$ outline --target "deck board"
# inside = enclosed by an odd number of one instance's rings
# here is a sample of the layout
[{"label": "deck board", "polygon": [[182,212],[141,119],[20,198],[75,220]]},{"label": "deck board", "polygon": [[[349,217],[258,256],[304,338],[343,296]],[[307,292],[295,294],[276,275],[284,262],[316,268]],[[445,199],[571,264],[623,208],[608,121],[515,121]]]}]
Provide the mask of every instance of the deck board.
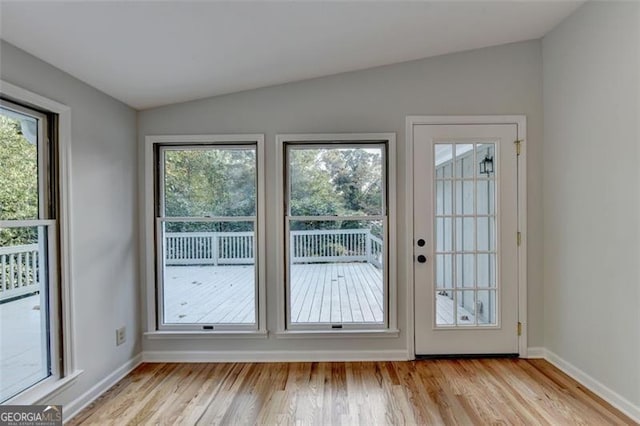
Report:
[{"label": "deck board", "polygon": [[[343,263],[294,264],[291,270],[291,318],[293,323],[383,323],[383,283],[381,271],[371,264],[356,262]],[[252,324],[255,320],[255,292],[254,269],[252,265],[208,266],[170,266],[165,268],[165,322],[171,324],[214,323]]]}]

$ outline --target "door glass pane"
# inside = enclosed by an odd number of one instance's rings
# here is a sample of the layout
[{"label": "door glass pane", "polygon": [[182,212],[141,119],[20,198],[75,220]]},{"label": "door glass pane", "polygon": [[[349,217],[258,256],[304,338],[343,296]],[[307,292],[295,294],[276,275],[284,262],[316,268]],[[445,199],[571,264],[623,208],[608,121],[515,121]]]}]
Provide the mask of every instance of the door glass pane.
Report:
[{"label": "door glass pane", "polygon": [[0,108],[0,220],[26,220],[39,218],[39,202],[38,133],[38,119],[1,106]]},{"label": "door glass pane", "polygon": [[384,280],[385,256],[382,220],[363,220],[307,221],[291,220],[290,225],[289,263],[290,281],[290,316],[292,324],[316,323],[333,324],[358,323],[384,323]]},{"label": "door glass pane", "polygon": [[436,288],[453,288],[453,280],[452,255],[448,254],[438,254],[435,256],[436,262]]},{"label": "door glass pane", "polygon": [[475,325],[475,291],[456,291],[457,301],[457,315],[456,317],[458,325]]},{"label": "door glass pane", "polygon": [[452,176],[453,144],[434,144],[434,157],[436,173],[436,177],[443,178],[451,178]]},{"label": "door glass pane", "polygon": [[0,229],[0,402],[5,400],[44,379],[51,374],[48,337],[50,328],[48,311],[47,260],[47,226],[31,227],[5,228]]},{"label": "door glass pane", "polygon": [[496,325],[496,291],[489,291],[481,290],[477,292],[477,300],[476,304],[477,308],[477,314],[478,324],[485,325]]},{"label": "door glass pane", "polygon": [[436,325],[447,326],[454,325],[454,314],[455,316],[454,310],[455,308],[453,298],[453,291],[449,290],[450,291],[441,290],[436,293]]},{"label": "door glass pane", "polygon": [[474,243],[475,227],[474,218],[468,218],[456,218],[456,251],[460,252],[464,251],[466,252],[470,251],[470,252],[474,251],[475,246]]},{"label": "door glass pane", "polygon": [[438,252],[448,252],[452,250],[452,225],[451,227],[452,219],[450,218],[436,218],[436,246]]},{"label": "door glass pane", "polygon": [[455,200],[456,204],[456,214],[463,215],[470,215],[474,214],[475,207],[474,204],[474,181],[455,181],[455,188],[456,196]]},{"label": "door glass pane", "polygon": [[482,215],[491,215],[495,214],[495,180],[480,180],[476,182],[477,214]]},{"label": "door glass pane", "polygon": [[477,249],[480,251],[495,251],[495,217],[491,216],[492,217],[477,217]]},{"label": "door glass pane", "polygon": [[[497,235],[496,210],[496,188],[495,142],[436,144],[435,153],[436,161],[434,173],[436,180],[434,199],[435,217],[434,222],[435,252],[434,272],[436,295],[436,325],[462,326],[495,325],[497,279],[496,268]],[[451,182],[452,214],[445,211],[445,183]],[[451,159],[455,169],[450,179],[446,180],[444,168]],[[454,225],[452,230],[448,227],[450,223]],[[455,159],[450,157],[455,151]],[[453,241],[453,248],[448,244]]]},{"label": "door glass pane", "polygon": [[496,269],[495,254],[477,254],[477,264],[478,278],[477,287],[495,287],[496,283],[495,276],[496,278]]},{"label": "door glass pane", "polygon": [[164,216],[169,217],[256,216],[256,150],[252,147],[245,148],[203,147],[204,148],[164,149]]},{"label": "door glass pane", "polygon": [[456,155],[455,170],[455,174],[456,178],[473,178],[474,172],[474,145],[470,144],[456,144],[455,147]]}]

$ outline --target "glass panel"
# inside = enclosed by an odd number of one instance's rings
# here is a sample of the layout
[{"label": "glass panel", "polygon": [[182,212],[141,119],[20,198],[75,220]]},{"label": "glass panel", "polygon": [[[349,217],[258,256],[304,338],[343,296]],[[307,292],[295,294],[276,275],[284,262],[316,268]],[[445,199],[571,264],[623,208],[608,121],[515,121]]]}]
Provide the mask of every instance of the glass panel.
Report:
[{"label": "glass panel", "polygon": [[457,324],[462,325],[475,325],[475,292],[471,290],[467,291],[457,291]]},{"label": "glass panel", "polygon": [[496,318],[496,291],[492,290],[490,291],[482,290],[477,291],[477,301],[476,303],[477,309],[478,324],[483,325],[494,325],[497,323]]},{"label": "glass panel", "polygon": [[474,251],[475,248],[474,243],[474,236],[475,232],[474,222],[474,218],[456,218],[456,252],[469,251]]},{"label": "glass panel", "polygon": [[0,389],[0,402],[5,400],[44,379],[50,375],[50,358],[48,340],[50,326],[48,310],[47,243],[47,227],[0,228]]},{"label": "glass panel", "polygon": [[474,168],[474,153],[472,144],[456,144],[456,161],[455,174],[456,178],[473,178]]},{"label": "glass panel", "polygon": [[0,108],[0,183],[0,220],[26,220],[39,218],[38,155],[37,141],[38,137],[38,119],[4,108]]},{"label": "glass panel", "polygon": [[453,291],[438,291],[436,294],[436,325],[454,325],[454,310]]},{"label": "glass panel", "polygon": [[436,215],[452,215],[452,196],[451,192],[452,186],[452,182],[448,180],[446,181],[436,181]]},{"label": "glass panel", "polygon": [[440,178],[452,178],[452,168],[451,166],[452,162],[452,158],[453,146],[450,144],[435,144],[434,153],[435,164],[436,170],[436,176]]},{"label": "glass panel", "polygon": [[170,217],[250,216],[254,216],[256,212],[256,148],[207,147],[206,148],[170,149],[164,150],[164,200],[165,216]]},{"label": "glass panel", "polygon": [[165,324],[256,324],[255,302],[255,222],[195,222],[165,222],[163,228],[163,308]]},{"label": "glass panel", "polygon": [[452,288],[453,284],[452,275],[453,271],[452,264],[452,257],[454,256],[448,254],[446,255],[437,254],[435,257],[436,259],[436,288]]},{"label": "glass panel", "polygon": [[477,249],[480,251],[495,251],[495,217],[477,217]]},{"label": "glass panel", "polygon": [[351,148],[306,148],[291,147],[289,151],[289,174],[290,196],[289,203],[292,216],[328,216],[383,215],[383,147]]},{"label": "glass panel", "polygon": [[384,302],[385,298],[384,279],[385,258],[382,222],[369,220],[299,221],[294,220],[290,222],[289,262],[290,286],[290,320],[292,324],[311,323],[337,324],[352,323],[369,323],[380,324],[384,322]]},{"label": "glass panel", "polygon": [[495,287],[496,283],[496,269],[495,254],[478,254],[477,257],[478,266],[477,264],[478,278],[478,287]]},{"label": "glass panel", "polygon": [[455,181],[456,203],[456,214],[470,215],[474,214],[474,181]]},{"label": "glass panel", "polygon": [[441,252],[445,251],[447,252],[452,251],[452,226],[451,228],[452,218],[436,218],[436,251]]},{"label": "glass panel", "polygon": [[491,215],[495,214],[495,180],[481,180],[476,182],[477,206],[477,214],[482,215]]},{"label": "glass panel", "polygon": [[476,148],[477,176],[481,178],[494,178],[497,170],[497,162],[495,156],[495,144],[491,143],[486,143],[484,144],[477,144]]},{"label": "glass panel", "polygon": [[466,254],[462,255],[458,254],[456,257],[456,288],[463,287],[473,287],[475,284],[475,267],[474,263],[475,259],[475,254]]}]

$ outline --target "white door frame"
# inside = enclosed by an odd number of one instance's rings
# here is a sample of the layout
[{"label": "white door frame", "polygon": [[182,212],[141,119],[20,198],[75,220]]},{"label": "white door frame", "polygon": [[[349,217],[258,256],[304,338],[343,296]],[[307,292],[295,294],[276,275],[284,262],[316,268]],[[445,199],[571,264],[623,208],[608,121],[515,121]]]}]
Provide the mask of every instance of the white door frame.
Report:
[{"label": "white door frame", "polygon": [[519,355],[522,359],[527,357],[527,328],[527,223],[526,212],[527,201],[526,185],[527,181],[526,160],[526,115],[489,115],[485,116],[406,116],[405,138],[406,142],[405,147],[406,195],[405,228],[407,254],[405,264],[407,280],[407,346],[410,359],[415,359],[415,323],[414,300],[415,289],[414,266],[414,205],[413,160],[414,126],[440,124],[444,125],[467,124],[515,124],[517,128],[517,139],[521,142],[520,154],[518,160],[518,228],[521,235],[521,243],[518,249],[518,320],[521,325],[521,334],[519,338]]}]

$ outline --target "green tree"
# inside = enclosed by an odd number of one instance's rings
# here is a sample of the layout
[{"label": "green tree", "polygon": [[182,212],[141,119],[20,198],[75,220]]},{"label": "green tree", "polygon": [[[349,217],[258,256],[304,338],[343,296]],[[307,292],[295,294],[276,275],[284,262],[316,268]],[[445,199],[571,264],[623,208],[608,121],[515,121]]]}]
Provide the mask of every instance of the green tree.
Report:
[{"label": "green tree", "polygon": [[[38,186],[37,147],[29,142],[22,134],[19,121],[0,114],[0,219],[5,220],[36,219],[38,215]],[[32,243],[36,237],[36,228],[11,228],[0,230],[0,246],[13,245]]]},{"label": "green tree", "polygon": [[[255,151],[248,149],[222,149],[184,150],[166,150],[164,160],[165,216],[172,217],[252,216],[256,214],[256,166]],[[228,222],[205,223],[188,222],[170,222],[167,229],[171,232],[202,231],[237,231],[252,230],[252,225],[248,223]]]}]

